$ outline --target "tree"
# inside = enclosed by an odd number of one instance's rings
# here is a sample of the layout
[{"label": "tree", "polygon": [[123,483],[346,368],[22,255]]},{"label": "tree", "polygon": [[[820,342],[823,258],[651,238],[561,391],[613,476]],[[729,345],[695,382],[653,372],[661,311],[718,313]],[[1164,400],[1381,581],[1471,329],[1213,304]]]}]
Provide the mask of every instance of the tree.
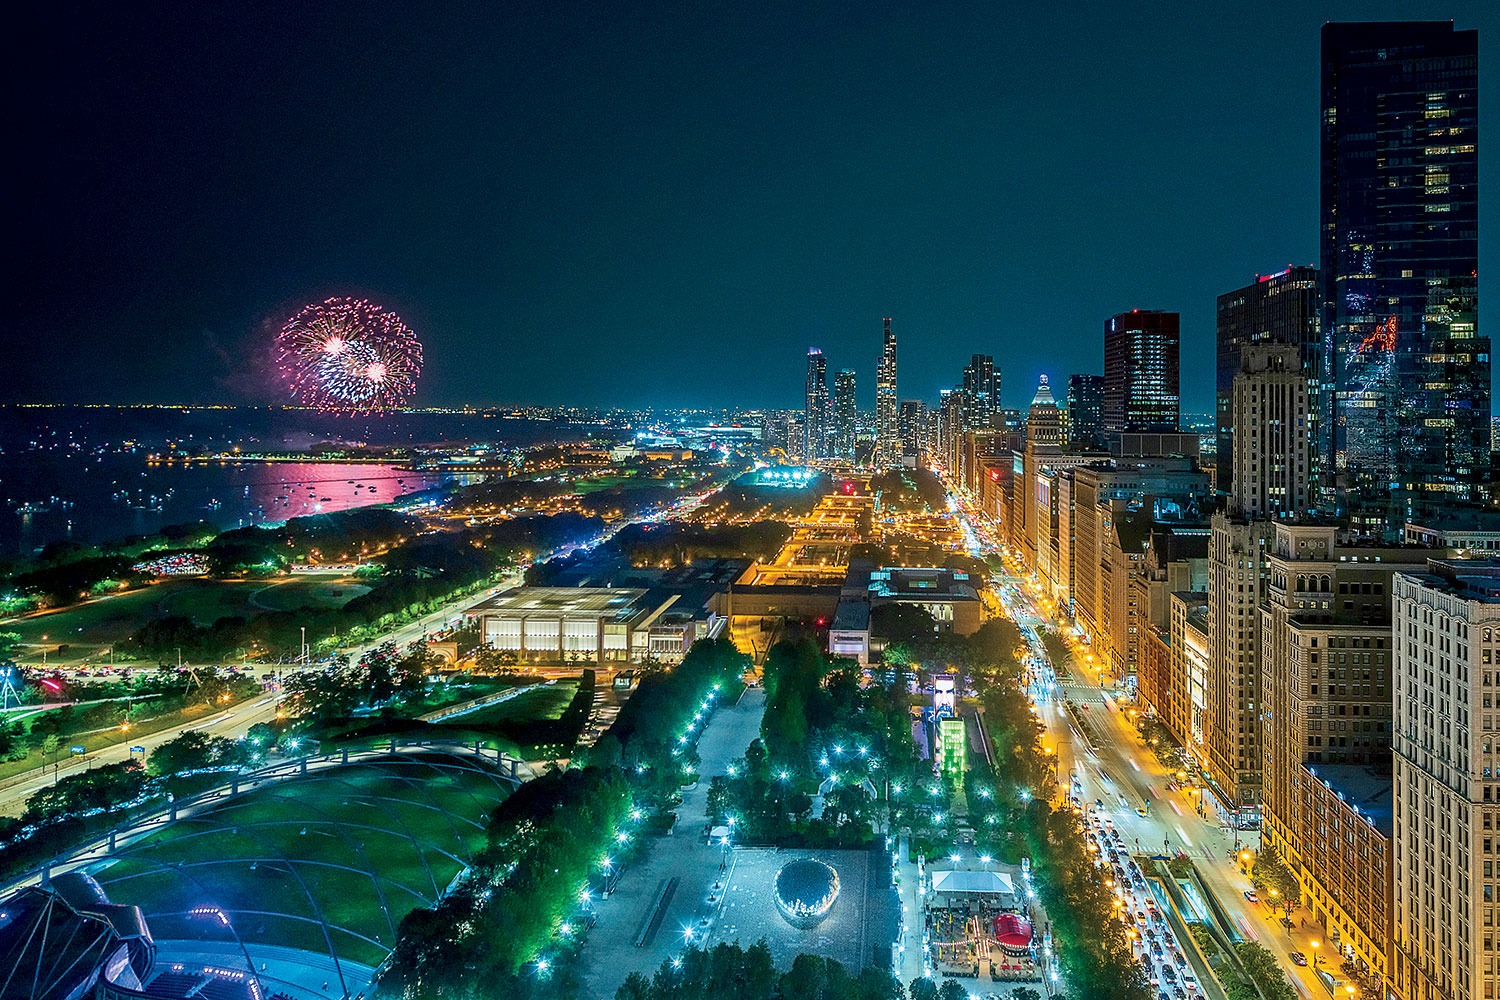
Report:
[{"label": "tree", "polygon": [[730,802],[730,794],[727,779],[719,774],[711,779],[707,795],[707,809],[710,820],[716,824],[722,820]]},{"label": "tree", "polygon": [[932,614],[922,607],[899,603],[889,603],[876,606],[870,613],[870,633],[893,643],[911,644],[931,641],[937,632],[937,624]]},{"label": "tree", "polygon": [[1020,987],[1012,991],[1011,996],[1012,1000],[1042,1000],[1042,995],[1037,991],[1028,987]]},{"label": "tree", "polygon": [[938,988],[932,979],[927,977],[918,977],[911,982],[909,989],[910,1000],[938,1000]]},{"label": "tree", "polygon": [[968,1000],[969,995],[966,989],[954,979],[945,979],[937,994],[938,1000]]},{"label": "tree", "polygon": [[157,777],[174,775],[214,767],[235,767],[243,763],[246,757],[244,746],[237,741],[222,737],[209,735],[199,730],[190,730],[173,740],[163,743],[151,752],[147,764],[148,773]]}]

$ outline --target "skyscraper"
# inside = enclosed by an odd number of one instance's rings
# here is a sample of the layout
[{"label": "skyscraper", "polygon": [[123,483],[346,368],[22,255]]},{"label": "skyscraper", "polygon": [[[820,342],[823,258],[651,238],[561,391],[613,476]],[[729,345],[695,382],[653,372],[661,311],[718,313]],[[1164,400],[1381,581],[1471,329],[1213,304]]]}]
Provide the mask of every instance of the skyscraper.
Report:
[{"label": "skyscraper", "polygon": [[928,427],[930,420],[926,404],[920,399],[900,400],[899,413],[899,432],[901,437],[903,452],[918,455],[932,446],[929,437]]},{"label": "skyscraper", "polygon": [[999,407],[1000,374],[995,368],[992,356],[977,354],[971,356],[971,363],[964,368],[961,386],[964,430],[986,430],[991,428],[994,416]]},{"label": "skyscraper", "polygon": [[1104,325],[1104,386],[1102,415],[1103,433],[1108,444],[1113,445],[1121,433],[1128,431],[1177,431],[1180,418],[1179,369],[1180,338],[1178,313],[1152,310],[1133,310],[1111,317]]},{"label": "skyscraper", "polygon": [[1310,266],[1293,266],[1275,274],[1257,276],[1255,283],[1217,297],[1217,354],[1216,377],[1217,489],[1229,493],[1234,468],[1232,390],[1235,375],[1240,369],[1242,348],[1255,344],[1278,344],[1296,347],[1301,367],[1308,380],[1307,429],[1311,450],[1309,476],[1316,486],[1321,471],[1320,455],[1328,453],[1328,447],[1319,445],[1332,423],[1321,407],[1331,396],[1322,392],[1324,373],[1321,328],[1322,295],[1318,270]]},{"label": "skyscraper", "polygon": [[804,424],[805,441],[804,448],[804,460],[810,463],[827,457],[829,433],[829,397],[826,361],[820,349],[810,347],[807,358],[806,389]]},{"label": "skyscraper", "polygon": [[877,367],[876,384],[876,465],[882,467],[898,466],[901,461],[901,440],[899,426],[897,387],[897,342],[891,328],[891,318],[887,317],[884,321],[882,354]]},{"label": "skyscraper", "polygon": [[838,372],[835,378],[833,398],[832,456],[846,460],[854,460],[857,434],[856,381],[855,371],[845,369]]},{"label": "skyscraper", "polygon": [[1322,33],[1321,246],[1325,339],[1331,353],[1335,387],[1334,454],[1341,485],[1370,497],[1388,490],[1471,496],[1488,467],[1490,399],[1489,341],[1477,331],[1478,185],[1478,33],[1441,22],[1327,23]]},{"label": "skyscraper", "polygon": [[1231,395],[1231,430],[1238,445],[1233,452],[1231,509],[1253,519],[1306,513],[1310,507],[1308,417],[1310,392],[1297,347],[1271,344],[1242,347],[1243,359],[1233,380]]},{"label": "skyscraper", "polygon": [[1102,429],[1103,376],[1090,374],[1074,374],[1069,377],[1066,400],[1064,443],[1076,450],[1097,450],[1103,448]]},{"label": "skyscraper", "polygon": [[1425,573],[1399,573],[1393,585],[1394,644],[1392,686],[1395,692],[1392,732],[1394,756],[1393,975],[1395,990],[1408,1000],[1479,1000],[1494,993],[1500,938],[1495,936],[1495,839],[1500,828],[1500,802],[1495,794],[1494,743],[1495,661],[1500,659],[1500,569],[1493,560],[1433,560]]}]

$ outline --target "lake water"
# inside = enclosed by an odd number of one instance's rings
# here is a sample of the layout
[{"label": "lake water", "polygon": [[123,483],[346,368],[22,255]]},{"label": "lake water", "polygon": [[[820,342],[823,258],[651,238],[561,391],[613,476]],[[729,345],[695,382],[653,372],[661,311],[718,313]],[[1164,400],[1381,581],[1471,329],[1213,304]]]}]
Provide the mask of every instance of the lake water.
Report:
[{"label": "lake water", "polygon": [[148,465],[144,454],[74,455],[34,453],[0,458],[0,552],[8,556],[27,555],[49,543],[67,539],[89,544],[158,531],[168,525],[204,522],[223,529],[253,524],[278,523],[296,517],[393,502],[458,477],[430,472],[416,472],[389,464],[329,463],[251,463]]}]

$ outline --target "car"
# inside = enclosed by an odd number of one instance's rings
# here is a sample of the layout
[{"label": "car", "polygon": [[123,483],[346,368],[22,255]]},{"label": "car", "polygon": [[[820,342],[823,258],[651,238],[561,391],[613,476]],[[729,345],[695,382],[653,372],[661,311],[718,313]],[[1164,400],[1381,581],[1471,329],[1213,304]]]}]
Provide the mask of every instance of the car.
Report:
[{"label": "car", "polygon": [[1304,967],[1308,965],[1308,959],[1302,952],[1293,952],[1288,955],[1290,959],[1295,965]]},{"label": "car", "polygon": [[1258,893],[1254,890],[1245,890],[1243,893],[1244,898],[1251,903],[1259,903]]},{"label": "car", "polygon": [[1139,816],[1144,817],[1148,817],[1148,810],[1143,807],[1138,807],[1134,810]]}]

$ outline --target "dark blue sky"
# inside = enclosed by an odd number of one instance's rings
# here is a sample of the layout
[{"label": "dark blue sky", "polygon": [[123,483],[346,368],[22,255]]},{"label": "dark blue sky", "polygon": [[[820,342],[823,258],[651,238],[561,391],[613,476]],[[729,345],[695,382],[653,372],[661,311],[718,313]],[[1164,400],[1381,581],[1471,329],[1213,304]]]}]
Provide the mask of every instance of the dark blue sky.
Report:
[{"label": "dark blue sky", "polygon": [[[822,346],[833,369],[855,367],[868,405],[883,316],[893,315],[901,342],[900,395],[936,398],[974,351],[997,356],[1008,406],[1028,401],[1037,375],[1100,370],[1102,320],[1130,306],[1182,311],[1185,406],[1210,409],[1214,297],[1264,272],[1317,259],[1319,25],[1327,19],[1448,18],[1481,30],[1483,146],[1500,143],[1492,74],[1500,71],[1500,4],[1482,1],[1303,3],[1035,4],[1019,13],[999,4],[281,4],[33,5],[14,30],[6,80],[10,236],[4,400],[263,400],[275,397],[262,365],[269,333],[302,302],[344,291],[368,294],[400,312],[425,340],[429,363],[415,403],[564,402],[611,404],[799,405],[805,348]],[[1481,257],[1494,259],[1497,195],[1485,175]],[[1481,332],[1493,337],[1500,284],[1482,267]]]}]

